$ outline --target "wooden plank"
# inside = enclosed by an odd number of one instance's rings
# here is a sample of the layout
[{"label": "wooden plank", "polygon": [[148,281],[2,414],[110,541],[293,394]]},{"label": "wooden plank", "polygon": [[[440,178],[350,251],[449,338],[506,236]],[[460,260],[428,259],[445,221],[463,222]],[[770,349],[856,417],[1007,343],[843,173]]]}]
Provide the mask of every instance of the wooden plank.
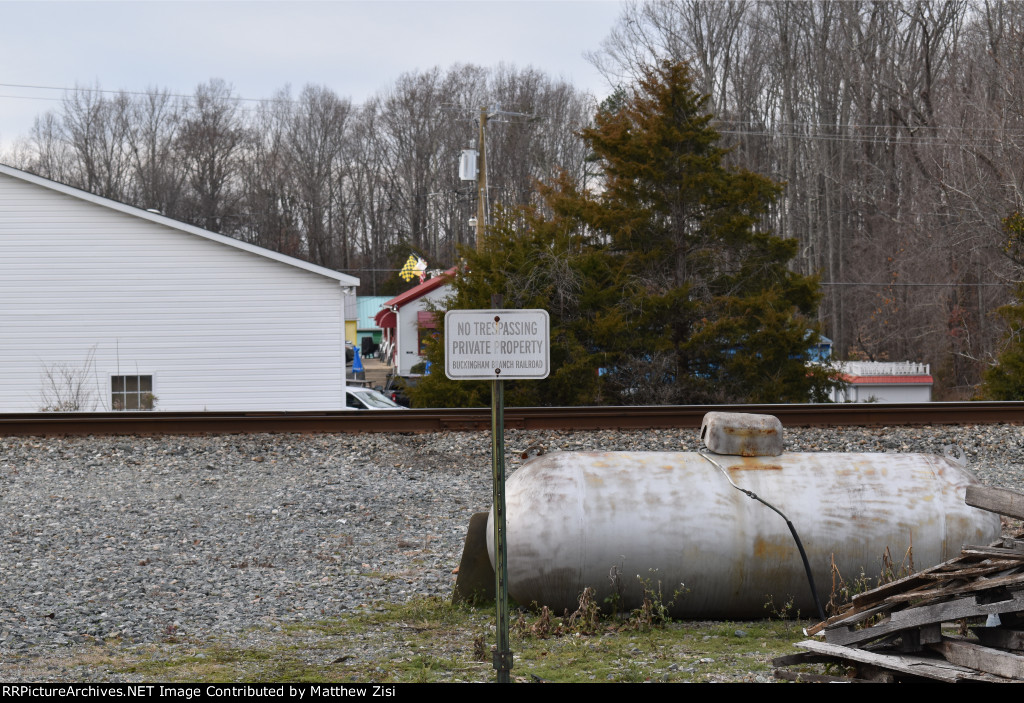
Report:
[{"label": "wooden plank", "polygon": [[885,602],[894,605],[902,605],[909,601],[916,600],[923,601],[919,604],[931,603],[946,597],[950,590],[958,587],[955,582],[938,584],[933,582],[926,586],[889,596]]},{"label": "wooden plank", "polygon": [[[952,597],[969,593],[977,593],[998,588],[1010,588],[1024,584],[1024,572],[1005,576],[986,579],[978,579],[961,586],[950,585],[950,586],[934,592],[934,596],[947,597]],[[923,594],[930,597],[931,593]],[[900,595],[893,598],[901,598]]]},{"label": "wooden plank", "polygon": [[925,572],[917,573],[880,586],[869,591],[855,595],[851,600],[854,607],[868,607],[882,601],[891,594],[928,583],[922,576],[941,567],[935,566]]},{"label": "wooden plank", "polygon": [[977,576],[981,576],[1015,567],[1020,566],[1020,562],[1016,560],[1000,560],[982,565],[951,571],[936,572],[922,575],[922,578],[933,580],[943,580],[964,579]]},{"label": "wooden plank", "polygon": [[807,664],[828,663],[832,662],[833,658],[812,653],[806,651],[798,652],[798,653],[776,657],[771,660],[772,666],[777,668],[790,666]]},{"label": "wooden plank", "polygon": [[919,599],[923,601],[913,607],[917,607],[928,604],[936,599],[953,597],[967,593],[976,593],[997,588],[1008,588],[1024,584],[1024,572],[1001,577],[986,579],[978,579],[959,586],[951,584],[943,588],[938,588],[928,592],[900,594],[892,596],[886,600],[895,603]]},{"label": "wooden plank", "polygon": [[1024,651],[1024,630],[1007,629],[999,627],[976,627],[971,629],[972,633],[978,638],[981,644],[990,647],[997,647],[1011,650]]},{"label": "wooden plank", "polygon": [[948,638],[939,643],[928,645],[932,649],[942,654],[945,659],[951,663],[1010,679],[1024,682],[1024,656],[968,642]]},{"label": "wooden plank", "polygon": [[1003,539],[1002,546],[1007,549],[1011,549],[1017,551],[1024,552],[1024,539],[1013,538],[1011,537],[1007,537]]},{"label": "wooden plank", "polygon": [[1024,519],[1024,494],[1002,488],[997,488],[975,484],[967,486],[965,500],[968,505],[1019,519]]},{"label": "wooden plank", "polygon": [[888,621],[860,630],[838,627],[825,630],[826,641],[839,645],[849,645],[872,641],[891,633],[931,624],[994,613],[1011,612],[1024,609],[1024,592],[1017,592],[1012,599],[989,604],[978,604],[974,596],[969,596],[943,603],[915,607],[893,612]]},{"label": "wooden plank", "polygon": [[[903,653],[909,653],[922,651],[925,645],[942,642],[941,627],[941,623],[933,623],[921,627],[904,630],[899,633],[894,633],[889,636],[894,639],[900,638],[899,651]],[[878,646],[877,642],[873,647]]]},{"label": "wooden plank", "polygon": [[805,636],[813,636],[834,623],[840,621],[845,617],[845,613],[843,613],[816,624],[811,627],[803,629]]},{"label": "wooden plank", "polygon": [[938,571],[963,568],[984,559],[988,555],[974,554],[964,555],[960,556],[889,583],[880,586],[870,591],[858,594],[851,599],[851,603],[856,607],[869,606],[882,601],[894,593],[902,592],[909,588],[915,588],[928,583],[927,576],[932,573]]},{"label": "wooden plank", "polygon": [[915,655],[888,655],[850,647],[846,647],[813,640],[797,642],[796,646],[818,654],[832,656],[843,660],[867,664],[900,673],[952,683],[967,679],[977,681],[998,682],[1006,680],[991,675],[979,672],[938,659],[933,659]]},{"label": "wooden plank", "polygon": [[933,590],[922,593],[898,594],[891,596],[887,600],[894,606],[900,605],[904,607],[918,607],[930,605],[948,600],[951,596],[944,590]]},{"label": "wooden plank", "polygon": [[828,620],[804,631],[806,635],[812,635],[829,627],[854,625],[877,614],[891,611],[897,608],[905,607],[905,602],[913,600],[919,600],[927,603],[944,598],[943,586],[937,586],[936,582],[929,581],[913,588],[904,593],[897,593],[886,597],[885,601],[870,608],[865,607],[848,614],[844,613],[833,617]]},{"label": "wooden plank", "polygon": [[903,653],[909,653],[922,651],[925,645],[932,643],[941,642],[941,624],[934,623],[920,628],[915,628],[902,631],[899,651]]},{"label": "wooden plank", "polygon": [[929,583],[923,578],[921,574],[915,574],[878,587],[869,591],[855,595],[851,600],[851,602],[855,608],[870,607],[885,600],[890,594],[901,592],[906,589]]},{"label": "wooden plank", "polygon": [[994,603],[978,603],[973,595],[944,603],[907,609],[895,612],[891,615],[891,621],[895,624],[902,624],[915,627],[931,623],[1003,612],[1011,612],[1024,609],[1024,592],[1014,592],[1012,598]]},{"label": "wooden plank", "polygon": [[1002,558],[1009,559],[1024,560],[1024,554],[1014,549],[1008,549],[998,546],[964,546],[961,552],[965,555],[986,557],[991,558]]},{"label": "wooden plank", "polygon": [[942,641],[941,629],[941,623],[934,623],[930,625],[924,626],[918,630],[919,634],[919,639],[922,644],[928,644],[940,642]]},{"label": "wooden plank", "polygon": [[829,628],[837,626],[842,627],[848,627],[856,624],[882,613],[887,613],[893,609],[896,605],[888,603],[882,603],[882,604],[867,608],[859,609],[851,613],[846,613],[829,619],[805,630],[805,634],[809,636],[816,634],[823,629]]}]

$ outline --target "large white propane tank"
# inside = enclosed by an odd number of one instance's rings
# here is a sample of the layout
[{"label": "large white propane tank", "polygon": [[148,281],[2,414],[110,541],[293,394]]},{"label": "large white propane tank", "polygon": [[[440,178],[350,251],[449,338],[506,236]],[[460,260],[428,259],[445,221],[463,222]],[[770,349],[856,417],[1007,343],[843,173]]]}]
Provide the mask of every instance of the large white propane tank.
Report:
[{"label": "large white propane tank", "polygon": [[[542,455],[526,463],[508,480],[506,488],[509,593],[518,603],[546,605],[558,612],[575,609],[584,587],[594,587],[599,603],[618,595],[620,609],[638,608],[645,587],[660,587],[666,602],[679,590],[671,609],[673,616],[695,618],[756,618],[772,614],[764,608],[770,596],[777,607],[791,598],[804,615],[814,616],[815,609],[799,553],[784,520],[772,510],[735,489],[717,466],[697,452],[573,452]],[[950,459],[934,455],[882,453],[785,453],[779,456],[750,457],[710,455],[739,487],[752,491],[785,513],[801,536],[823,601],[828,599],[833,561],[843,577],[878,576],[886,549],[897,564],[910,552],[918,570],[956,556],[964,544],[988,544],[1000,535],[999,516],[965,505],[964,494],[973,478]],[[487,534],[493,534],[493,512]],[[493,565],[493,541],[488,540]]]}]

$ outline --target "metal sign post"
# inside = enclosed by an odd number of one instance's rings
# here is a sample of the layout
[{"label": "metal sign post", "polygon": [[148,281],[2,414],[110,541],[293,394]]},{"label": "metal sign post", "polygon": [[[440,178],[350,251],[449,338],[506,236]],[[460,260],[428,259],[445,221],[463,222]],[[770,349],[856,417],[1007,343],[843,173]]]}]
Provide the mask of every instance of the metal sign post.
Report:
[{"label": "metal sign post", "polygon": [[448,311],[445,316],[445,374],[453,380],[490,380],[492,384],[492,408],[493,537],[494,541],[497,637],[493,660],[499,683],[510,683],[513,658],[509,638],[505,488],[503,388],[504,379],[543,379],[549,374],[549,318],[546,310],[502,310],[500,295],[491,300],[496,309],[486,310]]},{"label": "metal sign post", "polygon": [[495,583],[497,627],[496,648],[493,654],[493,667],[497,670],[497,683],[509,683],[511,670],[513,665],[513,654],[510,648],[509,631],[507,575],[505,485],[504,447],[503,380],[496,379],[492,381],[492,468],[493,492],[493,535],[495,547]]}]

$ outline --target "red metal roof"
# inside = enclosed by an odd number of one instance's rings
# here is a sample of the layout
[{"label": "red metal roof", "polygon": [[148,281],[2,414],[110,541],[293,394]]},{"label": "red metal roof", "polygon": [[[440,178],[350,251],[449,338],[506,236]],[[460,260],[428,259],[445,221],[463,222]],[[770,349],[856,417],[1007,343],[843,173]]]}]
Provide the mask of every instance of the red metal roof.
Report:
[{"label": "red metal roof", "polygon": [[385,302],[383,307],[389,307],[400,308],[412,301],[417,299],[443,285],[451,282],[458,267],[453,267],[438,276],[436,276]]},{"label": "red metal roof", "polygon": [[904,385],[910,385],[933,384],[933,377],[930,375],[895,375],[873,376],[854,376],[846,374],[840,374],[838,378],[847,383],[857,385],[875,384]]},{"label": "red metal roof", "polygon": [[391,308],[398,309],[449,282],[454,278],[457,267],[452,267],[440,275],[434,277],[385,302],[382,309],[373,318],[380,329],[397,327],[396,314]]}]

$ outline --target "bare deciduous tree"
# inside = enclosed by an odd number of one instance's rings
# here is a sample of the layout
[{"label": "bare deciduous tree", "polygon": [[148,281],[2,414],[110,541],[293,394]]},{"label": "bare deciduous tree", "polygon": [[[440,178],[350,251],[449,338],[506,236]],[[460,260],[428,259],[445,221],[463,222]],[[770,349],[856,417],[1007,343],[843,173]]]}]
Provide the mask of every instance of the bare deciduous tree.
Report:
[{"label": "bare deciduous tree", "polygon": [[240,153],[247,134],[239,113],[238,102],[230,86],[220,80],[215,79],[197,87],[194,97],[186,109],[177,139],[176,149],[181,157],[189,188],[184,212],[188,220],[214,232],[229,230],[238,223],[242,215],[237,211]]}]

